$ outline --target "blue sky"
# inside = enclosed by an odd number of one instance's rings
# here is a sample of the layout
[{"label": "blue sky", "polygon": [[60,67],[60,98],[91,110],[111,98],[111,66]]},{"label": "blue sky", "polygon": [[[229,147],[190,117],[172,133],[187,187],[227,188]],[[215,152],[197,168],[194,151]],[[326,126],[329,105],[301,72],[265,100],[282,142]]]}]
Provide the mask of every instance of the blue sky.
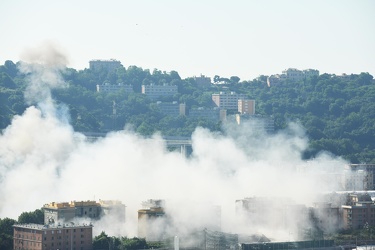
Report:
[{"label": "blue sky", "polygon": [[92,59],[116,59],[121,61],[124,66],[135,65],[151,71],[155,68],[164,71],[177,70],[183,78],[203,74],[211,77],[218,75],[223,77],[238,76],[243,80],[250,80],[262,74],[266,75],[278,73],[287,68],[292,67],[301,69],[314,68],[323,72],[336,74],[368,72],[375,76],[375,1],[369,0],[350,1],[346,0],[235,0],[231,1],[213,0],[188,1],[182,0],[133,0],[81,1],[66,0],[62,1],[42,0],[1,0],[0,5],[0,64],[9,59],[15,62],[21,59],[23,51],[32,49],[47,41],[55,42],[69,57],[69,67],[79,69],[88,68],[88,61]]}]

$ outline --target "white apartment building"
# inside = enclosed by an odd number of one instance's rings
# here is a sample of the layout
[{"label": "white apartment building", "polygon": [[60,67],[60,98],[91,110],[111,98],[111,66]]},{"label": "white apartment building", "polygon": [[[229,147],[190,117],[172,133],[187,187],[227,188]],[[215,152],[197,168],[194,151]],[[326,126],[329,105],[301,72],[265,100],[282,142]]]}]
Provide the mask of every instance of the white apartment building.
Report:
[{"label": "white apartment building", "polygon": [[238,110],[238,100],[242,99],[246,99],[246,96],[243,94],[237,94],[234,92],[227,93],[221,92],[217,94],[212,94],[212,99],[216,106],[220,108],[220,109],[233,110]]},{"label": "white apartment building", "polygon": [[101,85],[96,85],[97,92],[116,92],[122,90],[123,90],[127,93],[134,93],[132,85],[128,84],[126,84],[121,83],[115,84],[105,83]]},{"label": "white apartment building", "polygon": [[118,68],[123,67],[120,61],[118,61],[114,59],[109,59],[111,60],[93,60],[89,61],[89,66],[90,70],[97,71],[104,69],[108,71],[112,71]]},{"label": "white apartment building", "polygon": [[281,72],[283,73],[281,74],[270,75],[267,79],[267,83],[269,87],[274,86],[276,86],[282,83],[286,80],[300,81],[306,79],[306,78],[310,78],[314,76],[319,76],[319,71],[315,69],[298,70],[294,68],[290,68]]},{"label": "white apartment building", "polygon": [[290,68],[288,69],[283,71],[282,73],[286,75],[287,79],[288,79],[295,81],[299,81],[304,79],[304,72],[300,70],[294,68]]},{"label": "white apartment building", "polygon": [[307,69],[303,71],[304,75],[305,78],[309,78],[315,76],[319,76],[319,71],[314,69]]},{"label": "white apartment building", "polygon": [[176,85],[156,85],[152,84],[150,85],[142,85],[142,94],[144,94],[149,98],[154,100],[159,98],[162,97],[172,96],[178,93],[178,90]]}]

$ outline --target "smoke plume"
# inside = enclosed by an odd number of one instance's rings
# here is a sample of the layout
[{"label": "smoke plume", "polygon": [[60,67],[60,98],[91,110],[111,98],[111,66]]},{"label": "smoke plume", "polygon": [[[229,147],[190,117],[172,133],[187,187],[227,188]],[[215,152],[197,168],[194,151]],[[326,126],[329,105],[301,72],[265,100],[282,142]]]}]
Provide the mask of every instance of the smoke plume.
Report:
[{"label": "smoke plume", "polygon": [[262,228],[249,227],[249,222],[236,214],[235,201],[247,197],[268,197],[272,199],[287,198],[298,204],[310,205],[319,193],[337,189],[338,183],[331,180],[324,181],[320,176],[327,171],[339,174],[345,163],[342,159],[323,154],[311,161],[303,161],[301,156],[308,143],[304,130],[299,124],[291,123],[285,130],[269,136],[265,131],[253,129],[251,124],[237,125],[228,123],[223,134],[214,133],[206,129],[197,128],[192,137],[193,153],[189,158],[177,152],[170,152],[158,133],[151,138],[145,138],[129,130],[109,133],[106,137],[93,142],[86,140],[85,136],[75,131],[67,121],[67,112],[61,117],[61,107],[56,106],[51,98],[50,89],[66,85],[59,74],[67,62],[65,54],[48,45],[31,51],[25,54],[26,63],[21,66],[23,72],[28,75],[29,86],[26,95],[31,105],[22,115],[14,117],[11,123],[0,135],[0,205],[0,218],[9,217],[16,218],[22,211],[31,211],[53,201],[59,202],[76,200],[113,199],[122,201],[126,206],[126,224],[121,224],[103,220],[95,225],[95,234],[105,230],[109,235],[137,236],[137,212],[142,201],[149,199],[162,199],[166,201],[166,210],[171,221],[164,229],[173,235],[201,228],[211,224],[219,227],[223,232],[251,234],[262,230],[274,238],[286,238],[287,236],[272,232],[272,220],[266,220]]}]

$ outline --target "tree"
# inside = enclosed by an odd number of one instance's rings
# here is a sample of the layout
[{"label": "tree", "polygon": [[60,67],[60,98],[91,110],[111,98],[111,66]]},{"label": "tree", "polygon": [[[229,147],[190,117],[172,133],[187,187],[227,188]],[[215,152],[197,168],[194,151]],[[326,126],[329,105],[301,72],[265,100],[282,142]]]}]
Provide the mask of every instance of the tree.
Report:
[{"label": "tree", "polygon": [[130,239],[126,238],[123,238],[121,242],[121,248],[123,249],[130,250],[143,249],[147,249],[148,247],[145,239],[143,238],[138,238],[134,237]]},{"label": "tree", "polygon": [[0,249],[8,250],[13,249],[13,225],[17,223],[16,222],[14,219],[7,218],[1,219],[0,217]]},{"label": "tree", "polygon": [[234,84],[235,84],[239,83],[240,79],[238,76],[231,76],[230,78],[230,82]]},{"label": "tree", "polygon": [[18,223],[23,224],[33,223],[38,224],[44,224],[44,214],[42,210],[40,209],[36,209],[35,211],[31,212],[23,212],[18,218]]},{"label": "tree", "polygon": [[100,235],[94,237],[93,242],[93,249],[96,250],[100,250],[109,249],[110,238],[103,230]]}]

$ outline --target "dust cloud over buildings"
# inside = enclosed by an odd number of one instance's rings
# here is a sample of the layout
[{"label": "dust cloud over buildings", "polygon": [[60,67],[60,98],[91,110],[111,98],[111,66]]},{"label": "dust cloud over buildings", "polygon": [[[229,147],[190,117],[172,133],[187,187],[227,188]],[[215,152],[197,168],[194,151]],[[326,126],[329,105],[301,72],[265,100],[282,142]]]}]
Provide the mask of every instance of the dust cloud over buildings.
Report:
[{"label": "dust cloud over buildings", "polygon": [[[308,143],[304,130],[299,124],[292,123],[283,131],[270,135],[265,132],[254,132],[245,125],[226,124],[222,135],[198,127],[192,136],[193,155],[187,157],[177,152],[168,151],[167,147],[161,136],[157,134],[150,138],[145,138],[128,129],[110,133],[105,137],[92,142],[79,132],[75,132],[69,123],[69,111],[63,104],[56,105],[51,97],[50,88],[66,86],[60,75],[67,61],[63,53],[52,46],[44,46],[26,53],[22,70],[29,75],[29,86],[25,94],[31,104],[22,115],[14,117],[11,123],[0,135],[0,204],[0,218],[9,217],[16,218],[21,212],[34,210],[52,201],[61,201],[99,199],[119,200],[126,205],[126,222],[116,227],[113,221],[104,221],[95,229],[117,235],[137,236],[138,221],[137,213],[143,201],[155,198],[165,200],[165,211],[172,220],[173,225],[164,230],[186,232],[204,227],[211,223],[225,232],[249,234],[258,232],[261,228],[249,227],[248,222],[236,213],[236,201],[249,197],[268,197],[272,199],[286,198],[293,201],[287,205],[296,204],[293,211],[298,211],[298,204],[312,205],[318,195],[324,192],[337,190],[340,184],[338,178],[325,179],[321,177],[328,171],[332,176],[340,175],[346,162],[340,158],[323,153],[314,160],[304,161],[301,156]],[[291,235],[271,230],[279,227],[272,224],[280,221],[270,219],[263,221],[262,227],[271,238],[284,239]],[[288,223],[297,224],[298,217],[288,216]]]}]

